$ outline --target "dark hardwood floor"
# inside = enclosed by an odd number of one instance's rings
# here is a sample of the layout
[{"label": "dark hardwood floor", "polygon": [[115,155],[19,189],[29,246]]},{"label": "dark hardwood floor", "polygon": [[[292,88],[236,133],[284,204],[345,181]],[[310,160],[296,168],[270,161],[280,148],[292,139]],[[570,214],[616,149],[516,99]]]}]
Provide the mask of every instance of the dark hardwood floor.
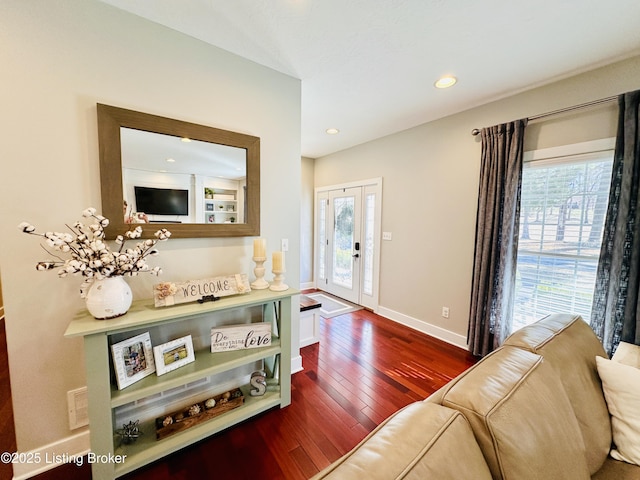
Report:
[{"label": "dark hardwood floor", "polygon": [[[6,344],[6,331],[4,313],[2,306],[2,299],[0,294],[0,452],[16,452],[16,443],[11,395],[11,390],[9,373],[8,356]],[[10,463],[0,462],[0,479],[10,479],[13,475],[13,469]]]},{"label": "dark hardwood floor", "polygon": [[[309,478],[351,449],[384,419],[407,404],[424,398],[475,363],[475,359],[467,352],[390,321],[365,310],[321,321],[321,343],[302,348],[304,370],[292,376],[292,404],[284,409],[274,409],[126,476],[128,480],[152,479],[157,480],[184,480],[220,478],[247,479],[251,478],[292,480]],[[88,466],[65,465],[37,477],[41,480],[92,478]]]}]

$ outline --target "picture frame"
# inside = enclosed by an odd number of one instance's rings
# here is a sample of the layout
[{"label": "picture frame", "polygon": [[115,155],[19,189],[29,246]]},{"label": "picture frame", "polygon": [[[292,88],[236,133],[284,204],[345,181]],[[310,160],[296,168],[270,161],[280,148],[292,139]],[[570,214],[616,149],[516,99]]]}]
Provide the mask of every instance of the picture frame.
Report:
[{"label": "picture frame", "polygon": [[146,332],[114,344],[111,347],[114,367],[118,389],[121,390],[156,372],[156,367],[154,359],[154,354],[149,333],[150,332]]},{"label": "picture frame", "polygon": [[158,376],[165,374],[195,361],[195,355],[193,347],[192,336],[188,335],[157,346],[153,348],[155,363],[155,368]]},{"label": "picture frame", "polygon": [[209,211],[213,211],[214,209],[214,205],[211,203],[206,203],[206,210]]}]

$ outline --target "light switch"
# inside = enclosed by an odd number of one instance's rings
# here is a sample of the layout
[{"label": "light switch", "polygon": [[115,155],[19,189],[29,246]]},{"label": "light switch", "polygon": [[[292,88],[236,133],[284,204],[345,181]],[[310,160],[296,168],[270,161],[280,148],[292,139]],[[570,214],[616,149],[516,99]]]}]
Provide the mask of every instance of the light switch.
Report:
[{"label": "light switch", "polygon": [[382,236],[383,240],[391,241],[392,239],[392,232],[383,232]]}]

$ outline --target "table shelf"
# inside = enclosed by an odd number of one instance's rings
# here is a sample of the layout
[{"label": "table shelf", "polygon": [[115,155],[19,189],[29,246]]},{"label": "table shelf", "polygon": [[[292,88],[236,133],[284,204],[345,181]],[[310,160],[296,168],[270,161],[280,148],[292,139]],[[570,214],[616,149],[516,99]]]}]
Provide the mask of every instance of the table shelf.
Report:
[{"label": "table shelf", "polygon": [[[155,426],[154,421],[145,422],[140,426],[143,434],[135,443],[128,445],[122,445],[114,448],[114,455],[126,455],[126,460],[122,463],[115,465],[115,476],[121,476],[182,448],[186,445],[194,443],[226,429],[246,419],[275,407],[280,406],[281,402],[279,389],[270,391],[259,397],[251,397],[248,393],[248,388],[242,387],[245,398],[244,404],[219,416],[184,431],[170,436],[162,440],[156,440]],[[117,445],[118,440],[114,437],[114,441]]]},{"label": "table shelf", "polygon": [[[283,292],[261,290],[202,304],[186,304],[169,307],[155,308],[152,300],[136,301],[126,315],[112,320],[95,320],[86,312],[78,314],[70,323],[65,334],[68,338],[83,337],[87,377],[89,422],[92,455],[103,456],[126,455],[123,462],[96,462],[92,464],[92,477],[97,480],[116,478],[188,445],[234,425],[270,408],[288,406],[291,401],[291,297],[300,292],[290,289]],[[223,352],[211,353],[210,348],[201,348],[195,352],[195,361],[163,375],[150,375],[119,391],[113,380],[110,362],[112,341],[149,329],[166,334],[171,331],[172,323],[188,321],[183,324],[197,331],[210,328],[216,323],[216,314],[223,314],[226,323],[237,309],[239,323],[246,323],[244,313],[247,307],[259,307],[251,314],[261,316],[250,321],[272,322],[272,340],[270,346]],[[271,358],[275,367],[269,376],[267,392],[263,396],[250,397],[248,385],[236,385],[243,391],[245,400],[243,405],[160,440],[156,440],[154,420],[142,421],[143,435],[133,444],[120,446],[115,431],[122,425],[114,425],[116,409],[151,396],[264,360],[266,365]]]},{"label": "table shelf", "polygon": [[195,361],[180,368],[160,376],[151,375],[122,390],[118,390],[116,385],[112,385],[111,398],[111,404],[113,408],[183,385],[263,359],[281,354],[280,341],[276,336],[270,346],[266,347],[226,352],[211,353],[210,350],[204,349],[195,352]]}]

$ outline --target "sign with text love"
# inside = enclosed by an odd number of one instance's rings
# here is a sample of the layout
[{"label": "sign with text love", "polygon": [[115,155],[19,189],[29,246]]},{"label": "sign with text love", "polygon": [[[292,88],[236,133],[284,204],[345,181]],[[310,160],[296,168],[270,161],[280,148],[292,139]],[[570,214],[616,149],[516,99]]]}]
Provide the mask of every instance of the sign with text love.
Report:
[{"label": "sign with text love", "polygon": [[234,274],[236,275],[223,276],[199,280],[192,280],[181,283],[165,282],[154,285],[154,301],[156,307],[168,306],[197,301],[201,303],[208,301],[215,301],[221,297],[239,294],[248,293],[251,291],[249,282],[246,274]]},{"label": "sign with text love", "polygon": [[263,347],[271,345],[271,331],[272,327],[270,322],[263,322],[259,323],[244,324],[213,327],[211,331],[211,353]]}]

